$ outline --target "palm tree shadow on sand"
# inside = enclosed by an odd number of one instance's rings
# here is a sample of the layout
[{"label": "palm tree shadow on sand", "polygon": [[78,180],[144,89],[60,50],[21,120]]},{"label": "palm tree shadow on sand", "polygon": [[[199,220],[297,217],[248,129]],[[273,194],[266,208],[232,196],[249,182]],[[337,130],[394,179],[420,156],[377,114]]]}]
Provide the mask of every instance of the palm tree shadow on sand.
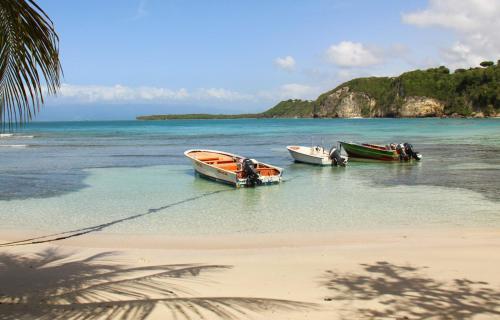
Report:
[{"label": "palm tree shadow on sand", "polygon": [[[421,268],[395,265],[388,262],[377,262],[373,264],[360,264],[365,272],[361,274],[343,274],[328,270],[324,276],[322,284],[335,293],[324,300],[331,301],[340,301],[345,303],[345,307],[342,311],[347,319],[471,319],[477,316],[484,316],[488,318],[500,318],[500,292],[489,287],[488,283],[461,279],[456,279],[450,282],[439,281],[425,276],[421,274]],[[374,303],[380,306],[374,308]]]},{"label": "palm tree shadow on sand", "polygon": [[98,319],[145,319],[158,307],[166,308],[173,319],[204,319],[208,318],[227,319],[242,319],[249,315],[269,311],[304,311],[317,308],[315,304],[286,300],[250,297],[200,297],[188,287],[196,282],[211,283],[203,274],[226,270],[232,267],[223,265],[180,264],[145,266],[130,268],[109,261],[118,253],[105,252],[82,259],[76,259],[74,254],[61,252],[55,249],[47,249],[34,255],[24,256],[0,252],[0,319]]}]

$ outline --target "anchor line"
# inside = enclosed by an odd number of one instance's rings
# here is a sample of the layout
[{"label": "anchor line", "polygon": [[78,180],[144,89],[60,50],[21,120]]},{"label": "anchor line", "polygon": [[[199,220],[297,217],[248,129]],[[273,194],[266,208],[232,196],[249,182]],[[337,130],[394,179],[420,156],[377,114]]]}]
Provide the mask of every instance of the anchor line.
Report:
[{"label": "anchor line", "polygon": [[224,192],[233,191],[233,189],[223,189],[205,193],[200,195],[188,198],[156,208],[151,208],[146,212],[119,219],[93,226],[82,228],[36,237],[20,240],[3,243],[0,243],[0,247],[6,247],[27,245],[44,243],[58,241],[67,239],[87,234],[93,232],[101,231],[106,228],[116,224],[135,219],[177,206],[182,204]]}]

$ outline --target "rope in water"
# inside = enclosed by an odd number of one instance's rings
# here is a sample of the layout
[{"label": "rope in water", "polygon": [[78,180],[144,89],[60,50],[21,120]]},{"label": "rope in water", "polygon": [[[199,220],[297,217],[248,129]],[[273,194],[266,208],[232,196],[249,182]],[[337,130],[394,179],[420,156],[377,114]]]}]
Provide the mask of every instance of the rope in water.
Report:
[{"label": "rope in water", "polygon": [[[56,233],[20,240],[3,243],[0,243],[0,247],[6,247],[28,245],[59,241],[83,235],[93,232],[101,231],[106,228],[119,223],[135,219],[167,209],[184,203],[194,201],[206,197],[228,191],[232,191],[235,189],[223,189],[205,193],[192,197],[156,208],[152,208],[145,212],[109,222],[93,226],[82,228]],[[297,176],[291,177],[283,181],[284,182],[290,181],[303,176],[298,174]]]},{"label": "rope in water", "polygon": [[192,197],[156,208],[152,208],[145,212],[120,219],[97,225],[73,230],[67,231],[21,240],[3,243],[0,243],[0,247],[20,246],[25,245],[37,244],[58,241],[83,235],[93,232],[102,231],[103,229],[119,223],[139,218],[148,215],[176,206],[189,202],[220,193],[235,190],[233,189],[223,189],[205,193]]}]

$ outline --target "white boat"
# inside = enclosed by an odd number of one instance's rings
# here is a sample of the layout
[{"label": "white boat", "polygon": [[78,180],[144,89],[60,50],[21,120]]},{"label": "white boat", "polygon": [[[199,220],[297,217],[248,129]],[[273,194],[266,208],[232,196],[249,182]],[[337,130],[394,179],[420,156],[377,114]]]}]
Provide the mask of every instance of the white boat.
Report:
[{"label": "white boat", "polygon": [[201,176],[232,185],[238,188],[245,186],[253,186],[267,184],[280,183],[283,169],[237,155],[225,152],[213,150],[195,149],[184,151],[185,156],[191,159],[195,171]]},{"label": "white boat", "polygon": [[309,147],[301,146],[287,146],[288,150],[295,161],[309,164],[322,165],[338,165],[345,166],[347,162],[347,157],[341,155],[339,149],[333,148],[328,151],[320,146]]}]

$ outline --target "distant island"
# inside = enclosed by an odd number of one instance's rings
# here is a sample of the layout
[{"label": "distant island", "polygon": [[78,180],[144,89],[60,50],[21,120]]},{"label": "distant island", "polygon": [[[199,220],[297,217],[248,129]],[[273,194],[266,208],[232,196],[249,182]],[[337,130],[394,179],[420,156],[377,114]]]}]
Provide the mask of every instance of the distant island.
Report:
[{"label": "distant island", "polygon": [[251,118],[255,118],[262,117],[260,113],[258,114],[174,114],[152,115],[140,116],[136,117],[136,120],[176,120],[197,119],[207,120],[214,119],[236,119]]},{"label": "distant island", "polygon": [[404,73],[397,77],[377,77],[357,78],[344,83],[329,91],[320,95],[316,100],[308,100],[292,99],[279,102],[277,105],[262,113],[229,115],[221,114],[175,114],[139,116],[137,120],[210,119],[267,118],[346,118],[361,117],[365,118],[378,117],[489,117],[500,116],[500,59],[496,64],[491,61],[484,61],[477,67],[466,69],[458,69],[451,73],[449,69],[443,66],[424,70],[417,70]]}]

